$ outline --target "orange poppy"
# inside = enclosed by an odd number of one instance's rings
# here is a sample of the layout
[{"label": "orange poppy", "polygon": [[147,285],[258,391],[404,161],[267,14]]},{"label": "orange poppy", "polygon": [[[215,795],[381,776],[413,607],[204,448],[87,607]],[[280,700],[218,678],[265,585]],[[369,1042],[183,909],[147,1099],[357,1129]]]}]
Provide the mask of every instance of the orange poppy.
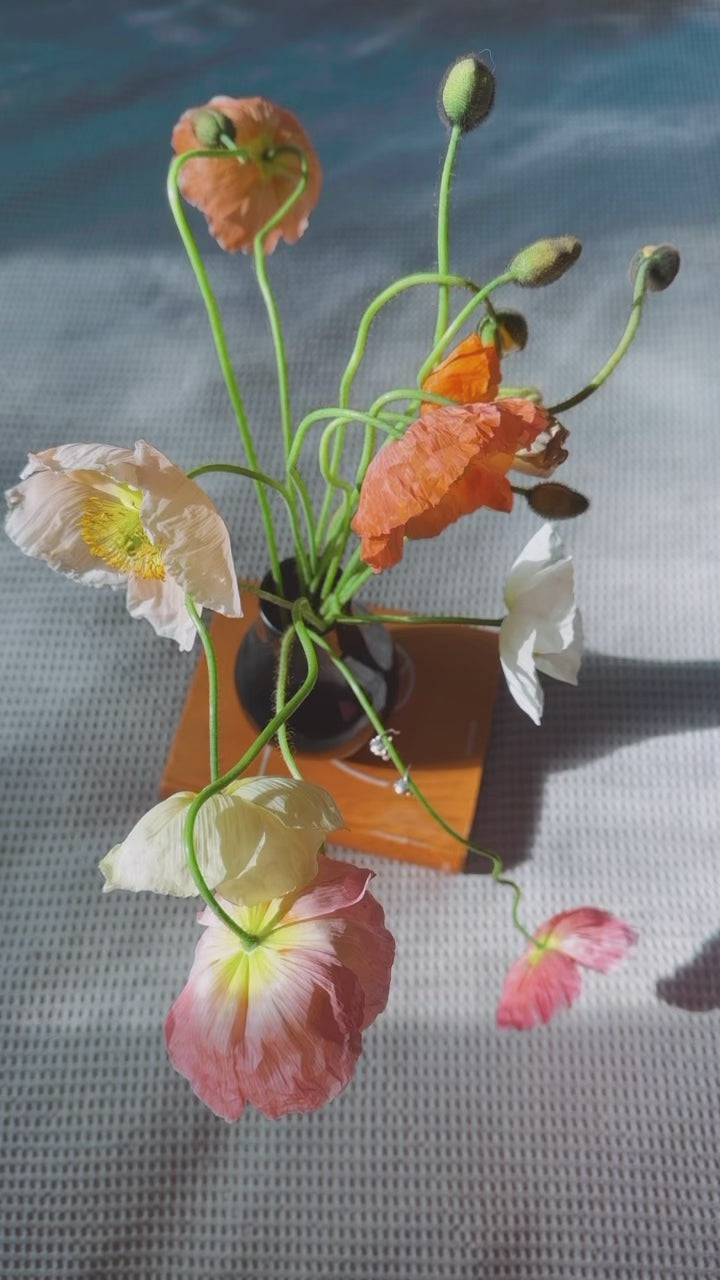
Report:
[{"label": "orange poppy", "polygon": [[249,153],[248,160],[203,158],[189,160],[180,171],[179,186],[185,199],[204,213],[211,233],[226,250],[251,252],[255,236],[292,193],[301,175],[301,163],[296,153],[282,149],[293,146],[304,153],[308,167],[308,182],[303,192],[278,225],[268,233],[263,242],[264,253],[271,253],[281,237],[288,243],[294,243],[306,230],[309,214],[317,202],[322,180],[320,163],[308,138],[295,116],[288,110],[260,97],[236,98],[215,96],[202,108],[191,108],[184,113],[173,130],[172,145],[177,155],[201,147],[194,128],[194,119],[198,110],[215,110],[225,115],[234,126],[236,144]]},{"label": "orange poppy", "polygon": [[[422,383],[423,390],[444,396],[461,404],[468,404],[495,398],[501,381],[500,361],[494,343],[485,344],[474,332],[456,346]],[[432,407],[429,403],[423,405],[423,409]]]},{"label": "orange poppy", "polygon": [[407,428],[403,436],[386,444],[373,459],[365,475],[352,528],[361,537],[361,558],[375,573],[398,562],[402,556],[404,538],[432,538],[461,516],[484,506],[508,512],[514,500],[507,474],[519,449],[528,447],[548,424],[547,411],[530,401],[508,397],[497,402],[444,406],[429,410]]}]

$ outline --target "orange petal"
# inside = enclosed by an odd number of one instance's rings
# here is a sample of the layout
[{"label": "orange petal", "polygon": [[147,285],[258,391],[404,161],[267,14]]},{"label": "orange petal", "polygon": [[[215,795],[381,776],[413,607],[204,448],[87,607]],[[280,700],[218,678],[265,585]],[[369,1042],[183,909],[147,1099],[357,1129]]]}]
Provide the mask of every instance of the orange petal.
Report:
[{"label": "orange petal", "polygon": [[462,404],[493,400],[497,393],[501,379],[500,362],[494,344],[484,344],[474,332],[454,348],[423,382],[422,386],[424,390],[445,396]]}]

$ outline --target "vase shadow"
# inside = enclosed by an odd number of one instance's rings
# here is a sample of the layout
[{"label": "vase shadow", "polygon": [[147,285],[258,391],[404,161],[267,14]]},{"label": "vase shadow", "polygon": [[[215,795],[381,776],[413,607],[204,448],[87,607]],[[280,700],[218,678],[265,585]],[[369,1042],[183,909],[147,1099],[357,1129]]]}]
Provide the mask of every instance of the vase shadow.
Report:
[{"label": "vase shadow", "polygon": [[[504,685],[499,691],[482,784],[470,836],[490,848],[501,848],[506,868],[515,867],[527,858],[539,816],[545,777],[550,773],[577,768],[637,741],[673,733],[712,728],[720,724],[720,664],[714,661],[680,662],[653,662],[590,652],[585,655],[577,688],[544,679],[545,705],[542,727],[537,729],[513,702]],[[465,869],[468,874],[488,873],[487,859],[470,854]]]}]

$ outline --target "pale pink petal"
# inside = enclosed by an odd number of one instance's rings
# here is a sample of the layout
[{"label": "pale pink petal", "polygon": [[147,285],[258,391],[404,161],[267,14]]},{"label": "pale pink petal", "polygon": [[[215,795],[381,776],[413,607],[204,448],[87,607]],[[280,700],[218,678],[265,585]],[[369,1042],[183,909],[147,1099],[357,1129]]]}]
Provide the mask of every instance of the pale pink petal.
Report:
[{"label": "pale pink petal", "polygon": [[342,933],[335,935],[335,947],[341,962],[350,969],[360,981],[365,997],[364,1014],[361,1029],[366,1029],[386,1007],[390,988],[391,970],[395,953],[395,943],[393,937],[384,924],[384,910],[371,893],[365,892],[364,896],[343,913],[344,926]]},{"label": "pale pink petal", "polygon": [[571,1004],[579,995],[581,984],[579,972],[573,960],[558,951],[547,949],[538,957],[536,947],[532,944],[522,957],[516,960],[507,973],[496,1015],[498,1027],[513,1027],[517,1029],[529,1029],[540,1023],[547,1023],[558,1010]]},{"label": "pale pink petal", "polygon": [[80,520],[86,508],[92,489],[80,479],[36,466],[37,458],[31,454],[31,461],[23,474],[27,477],[5,494],[9,508],[5,526],[8,536],[25,554],[43,559],[53,568],[93,586],[122,585],[126,580],[124,575],[112,569],[91,552],[80,531]]},{"label": "pale pink petal", "polygon": [[188,477],[155,448],[140,439],[136,445],[138,485],[143,491],[140,513],[143,525],[153,539],[162,549],[163,563],[167,573],[194,602],[229,616],[241,616],[242,612],[228,531],[213,503],[196,482]]},{"label": "pale pink petal", "polygon": [[366,893],[368,884],[374,875],[372,871],[319,854],[316,876],[312,882],[284,898],[283,923],[287,925],[315,919],[342,912],[361,900]]},{"label": "pale pink petal", "polygon": [[127,608],[132,617],[146,619],[158,635],[175,640],[181,650],[188,651],[193,647],[196,631],[185,604],[185,591],[169,576],[159,580],[125,576],[123,580],[127,582]]},{"label": "pale pink petal", "polygon": [[99,443],[71,443],[54,447],[29,455],[29,460],[21,474],[23,479],[42,469],[48,469],[58,472],[79,471],[95,479],[96,473],[118,482],[137,486],[137,467],[134,453],[126,448]]},{"label": "pale pink petal", "polygon": [[592,907],[580,907],[560,913],[549,920],[537,932],[537,936],[548,941],[549,945],[580,965],[605,972],[626,956],[630,948],[637,940],[637,933],[632,927],[605,911]]}]

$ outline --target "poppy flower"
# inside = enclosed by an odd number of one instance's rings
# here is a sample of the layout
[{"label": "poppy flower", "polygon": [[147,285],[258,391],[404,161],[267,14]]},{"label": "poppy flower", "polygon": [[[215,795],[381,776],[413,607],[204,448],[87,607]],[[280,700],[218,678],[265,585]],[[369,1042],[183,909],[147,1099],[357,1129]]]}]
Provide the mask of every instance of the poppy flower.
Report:
[{"label": "poppy flower", "polygon": [[574,602],[572,559],[566,553],[562,541],[553,525],[546,522],[536,533],[516,559],[506,580],[504,594],[508,612],[501,624],[499,634],[499,655],[509,691],[517,703],[537,725],[541,720],[544,698],[537,672],[541,672],[567,683],[576,684],[582,653],[582,634],[580,613]]},{"label": "poppy flower", "polygon": [[307,227],[309,214],[317,202],[321,186],[321,166],[310,141],[293,113],[261,97],[234,98],[221,95],[212,98],[206,107],[186,110],[173,129],[172,145],[177,155],[203,146],[192,127],[197,111],[218,110],[232,123],[236,145],[248,152],[248,158],[194,158],[183,165],[179,177],[179,188],[185,199],[204,213],[211,233],[225,250],[251,252],[255,236],[291,195],[302,175],[299,156],[288,147],[304,152],[309,175],[304,190],[279,223],[263,239],[263,251],[271,254],[281,237],[290,244],[299,239]]},{"label": "poppy flower", "polygon": [[[198,865],[207,884],[231,901],[252,904],[278,896],[310,881],[316,873],[318,851],[328,834],[343,826],[343,819],[329,792],[316,784],[292,778],[264,776],[239,779],[206,800],[197,813],[194,832]],[[112,848],[99,865],[105,879],[104,892],[116,889],[153,892],[183,897],[197,896],[198,890],[189,869],[184,846],[184,825],[190,805],[196,797],[193,792],[179,792],[163,800],[142,817],[123,842]]]},{"label": "poppy flower", "polygon": [[386,1006],[395,941],[385,927],[383,909],[367,890],[372,872],[321,855],[315,880],[296,892],[248,909],[221,903],[238,924],[258,941],[252,949],[246,949],[240,939],[208,908],[198,916],[206,931],[198,944],[188,982],[166,1016],[165,1037],[170,1061],[207,1106],[229,1122],[238,1118],[248,1102],[270,1117],[312,1110],[335,1097],[349,1082],[362,1049],[362,1033]]},{"label": "poppy flower", "polygon": [[53,568],[93,586],[127,586],[127,607],[132,616],[147,618],[157,634],[175,639],[182,651],[191,649],[196,633],[184,601],[188,594],[199,607],[207,607],[230,617],[242,614],[228,531],[212,502],[199,486],[150,444],[139,440],[133,450],[101,444],[69,444],[30,455],[18,485],[5,493],[10,510],[5,523],[8,535],[24,553],[41,558]]},{"label": "poppy flower", "polygon": [[547,1023],[559,1009],[570,1005],[580,993],[581,981],[579,968],[584,967],[606,972],[625,956],[637,939],[636,931],[619,919],[602,910],[592,907],[581,907],[563,912],[551,918],[540,927],[525,952],[511,967],[506,977],[496,1016],[498,1026],[528,1029],[540,1023]]},{"label": "poppy flower", "polygon": [[506,475],[518,450],[527,447],[548,424],[546,411],[530,401],[508,397],[499,401],[444,406],[427,411],[409,426],[401,438],[390,441],[374,456],[364,478],[352,527],[362,540],[360,556],[376,573],[398,562],[402,556],[404,538],[432,538],[461,516],[484,506],[503,511],[511,510],[514,497]]},{"label": "poppy flower", "polygon": [[[423,390],[444,396],[460,404],[466,404],[495,399],[500,385],[501,377],[500,361],[494,342],[484,343],[476,333],[472,333],[457,345],[425,379],[422,384]],[[429,402],[423,409],[432,407]]]}]

